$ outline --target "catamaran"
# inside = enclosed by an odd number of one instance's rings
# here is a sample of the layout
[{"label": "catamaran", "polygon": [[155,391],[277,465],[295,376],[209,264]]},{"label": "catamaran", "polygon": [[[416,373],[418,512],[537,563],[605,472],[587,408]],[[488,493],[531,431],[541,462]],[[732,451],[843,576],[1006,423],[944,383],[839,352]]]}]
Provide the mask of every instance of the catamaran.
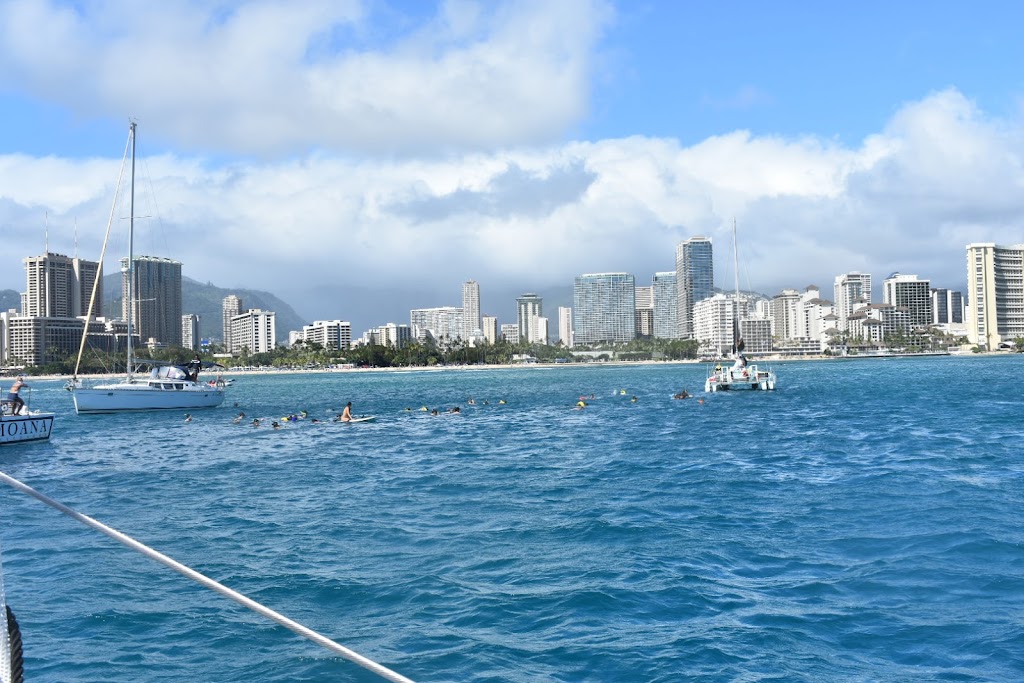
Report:
[{"label": "catamaran", "polygon": [[742,337],[739,315],[740,298],[736,226],[734,221],[733,240],[735,283],[735,296],[732,320],[733,332],[732,357],[733,361],[732,366],[717,364],[707,378],[705,384],[705,392],[715,392],[725,390],[775,390],[776,374],[771,370],[762,370],[755,364],[749,364],[743,353],[745,344]]},{"label": "catamaran", "polygon": [[[134,121],[130,123],[129,140],[131,159],[131,171],[126,300],[127,304],[127,352],[126,375],[123,379],[87,386],[78,376],[89,327],[89,318],[87,317],[73,377],[66,387],[72,394],[76,412],[82,414],[178,409],[189,410],[219,406],[224,401],[224,382],[200,382],[198,375],[202,367],[220,367],[212,363],[202,363],[200,367],[190,368],[178,364],[135,358],[133,342],[134,264],[133,244],[136,125]],[[97,276],[88,310],[91,315],[99,280]],[[107,242],[105,238],[100,259],[102,264]],[[107,237],[110,231],[108,224]]]}]

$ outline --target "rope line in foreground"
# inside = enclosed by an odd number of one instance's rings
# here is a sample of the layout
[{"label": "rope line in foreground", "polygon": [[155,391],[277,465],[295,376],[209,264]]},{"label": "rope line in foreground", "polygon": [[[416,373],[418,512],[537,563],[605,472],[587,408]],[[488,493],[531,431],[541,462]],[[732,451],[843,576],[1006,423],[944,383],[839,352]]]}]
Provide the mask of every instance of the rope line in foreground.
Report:
[{"label": "rope line in foreground", "polygon": [[305,626],[192,569],[130,537],[47,496],[1,471],[0,480],[12,487],[29,495],[72,518],[101,532],[128,547],[174,570],[200,584],[225,596],[251,610],[287,628],[297,634],[394,683],[415,683],[411,680],[351,650]]}]

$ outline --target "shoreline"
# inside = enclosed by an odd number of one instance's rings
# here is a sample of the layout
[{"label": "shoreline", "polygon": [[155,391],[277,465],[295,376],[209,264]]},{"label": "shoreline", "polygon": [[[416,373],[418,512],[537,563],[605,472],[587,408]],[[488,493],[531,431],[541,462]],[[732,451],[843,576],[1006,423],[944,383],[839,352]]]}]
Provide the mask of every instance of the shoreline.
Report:
[{"label": "shoreline", "polygon": [[[204,372],[199,376],[204,382],[219,376],[232,379],[249,375],[332,374],[339,373],[356,373],[470,371],[498,370],[524,368],[550,369],[556,368],[616,367],[646,365],[689,365],[712,364],[722,360],[702,360],[684,359],[680,360],[655,360],[560,363],[526,363],[471,365],[436,365],[432,366],[313,368],[252,368],[248,369],[226,368],[216,373]],[[755,364],[785,363],[803,361],[843,361],[883,359],[903,359],[948,356],[955,357],[984,357],[1013,354],[1007,351],[974,353],[942,353],[829,356],[819,356],[780,358],[750,358],[749,362]],[[80,379],[95,380],[107,380],[122,377],[125,373],[105,373],[107,374],[83,375]],[[27,379],[47,381],[71,379],[71,375],[27,375]]]}]

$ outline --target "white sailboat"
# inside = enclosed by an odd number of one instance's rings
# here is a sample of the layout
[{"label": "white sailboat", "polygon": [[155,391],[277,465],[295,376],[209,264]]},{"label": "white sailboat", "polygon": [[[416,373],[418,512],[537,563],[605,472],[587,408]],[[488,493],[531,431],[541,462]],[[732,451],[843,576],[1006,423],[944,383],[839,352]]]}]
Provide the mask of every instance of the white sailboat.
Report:
[{"label": "white sailboat", "polygon": [[707,378],[705,384],[705,392],[714,392],[726,390],[775,390],[776,378],[775,371],[761,369],[755,364],[749,364],[743,353],[744,346],[739,317],[740,294],[738,268],[738,256],[736,226],[734,221],[733,240],[735,283],[735,298],[733,308],[733,346],[732,350],[733,364],[727,367],[721,364],[717,364]]},{"label": "white sailboat", "polygon": [[[133,120],[130,125],[129,140],[131,152],[131,177],[127,271],[127,354],[126,375],[123,379],[88,386],[77,376],[90,323],[87,317],[73,379],[66,386],[72,394],[77,414],[81,414],[180,409],[189,410],[219,406],[224,401],[224,382],[200,382],[198,378],[200,368],[216,365],[204,362],[200,367],[191,368],[180,365],[148,360],[139,360],[134,357],[133,335],[134,299],[134,256],[133,251],[136,124]],[[90,314],[94,303],[91,299],[89,307]],[[97,292],[94,284],[93,300]],[[104,240],[103,253],[107,248]]]}]

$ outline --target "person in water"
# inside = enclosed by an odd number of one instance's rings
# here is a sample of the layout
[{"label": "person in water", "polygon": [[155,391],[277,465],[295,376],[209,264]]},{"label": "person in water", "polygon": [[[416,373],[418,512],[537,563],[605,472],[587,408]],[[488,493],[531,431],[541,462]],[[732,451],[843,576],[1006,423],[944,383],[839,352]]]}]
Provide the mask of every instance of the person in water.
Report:
[{"label": "person in water", "polygon": [[351,409],[352,403],[348,402],[344,408],[342,413],[339,419],[342,422],[351,422],[353,418],[352,416]]},{"label": "person in water", "polygon": [[24,381],[24,374],[19,374],[12,386],[6,399],[11,402],[11,410],[13,415],[20,414],[25,405],[19,393],[22,388],[28,386]]},{"label": "person in water", "polygon": [[672,397],[675,399],[685,399],[691,396],[690,395],[685,389],[679,392]]}]

